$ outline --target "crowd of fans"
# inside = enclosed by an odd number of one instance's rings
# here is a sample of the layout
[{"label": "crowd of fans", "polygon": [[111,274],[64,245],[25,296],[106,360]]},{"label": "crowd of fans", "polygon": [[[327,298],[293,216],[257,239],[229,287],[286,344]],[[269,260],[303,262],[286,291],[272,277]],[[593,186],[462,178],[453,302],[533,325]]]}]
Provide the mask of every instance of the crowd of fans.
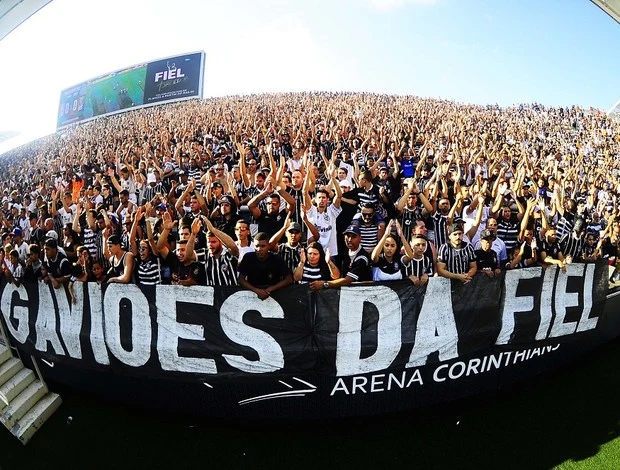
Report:
[{"label": "crowd of fans", "polygon": [[417,286],[438,275],[468,283],[474,276],[495,276],[507,269],[555,265],[564,270],[567,264],[605,258],[615,267],[620,233],[617,199],[620,189],[620,125],[599,111],[526,105],[510,107],[464,105],[440,100],[369,94],[303,93],[232,97],[168,104],[97,119],[59,132],[2,155],[0,159],[1,224],[0,275],[14,283],[40,280],[56,287],[74,282],[243,286],[263,298],[292,282],[307,283],[311,290],[327,289],[365,281],[409,279]]}]

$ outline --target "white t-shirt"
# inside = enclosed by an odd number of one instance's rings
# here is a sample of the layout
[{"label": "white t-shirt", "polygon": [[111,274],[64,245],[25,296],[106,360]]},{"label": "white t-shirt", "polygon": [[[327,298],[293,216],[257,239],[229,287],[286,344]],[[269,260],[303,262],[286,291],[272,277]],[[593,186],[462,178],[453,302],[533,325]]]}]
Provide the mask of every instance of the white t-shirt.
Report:
[{"label": "white t-shirt", "polygon": [[337,207],[333,204],[329,204],[324,212],[320,213],[316,207],[312,206],[308,213],[308,218],[318,230],[320,237],[319,242],[323,247],[324,250],[329,249],[330,256],[336,256],[338,253],[338,248],[336,228],[336,220],[338,216],[342,211],[342,207]]},{"label": "white t-shirt", "polygon": [[63,225],[63,226],[68,223],[70,224],[73,222],[75,211],[76,213],[77,207],[74,203],[69,207],[69,211],[67,211],[64,207],[64,206],[57,210],[61,218]]}]

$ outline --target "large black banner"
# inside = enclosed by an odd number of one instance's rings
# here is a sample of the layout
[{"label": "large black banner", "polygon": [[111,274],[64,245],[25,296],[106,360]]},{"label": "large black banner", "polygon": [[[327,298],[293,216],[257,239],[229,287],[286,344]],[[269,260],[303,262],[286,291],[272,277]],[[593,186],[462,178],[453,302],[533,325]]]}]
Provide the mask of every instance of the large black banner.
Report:
[{"label": "large black banner", "polygon": [[411,409],[491,390],[545,372],[620,334],[620,322],[614,308],[615,297],[607,292],[608,267],[605,263],[568,265],[565,273],[555,267],[512,270],[492,279],[480,274],[466,285],[441,278],[431,278],[426,286],[416,287],[408,281],[360,285],[311,293],[306,286],[292,286],[263,301],[250,291],[233,288],[162,286],[142,290],[134,285],[74,283],[74,303],[65,288],[55,289],[44,283],[22,285],[2,284],[0,298],[1,315],[12,343],[22,351],[22,358],[37,357],[43,377],[127,402],[213,416],[314,418],[371,414]]},{"label": "large black banner", "polygon": [[334,377],[345,377],[384,371],[409,369],[474,356],[479,357],[514,349],[542,348],[569,340],[578,340],[580,335],[598,330],[607,290],[607,266],[600,264],[569,264],[565,273],[554,267],[545,270],[538,268],[509,271],[500,277],[477,276],[467,285],[433,277],[425,287],[416,287],[407,281],[355,286],[312,293],[303,285],[279,291],[271,298],[260,300],[252,292],[234,288],[163,286],[142,290],[134,285],[106,285],[74,283],[74,304],[65,289],[56,290],[46,284],[2,285],[1,310],[12,340],[23,349],[46,360],[78,367],[112,370],[123,374],[157,376],[177,376],[218,379],[271,374],[282,375],[312,373]]}]

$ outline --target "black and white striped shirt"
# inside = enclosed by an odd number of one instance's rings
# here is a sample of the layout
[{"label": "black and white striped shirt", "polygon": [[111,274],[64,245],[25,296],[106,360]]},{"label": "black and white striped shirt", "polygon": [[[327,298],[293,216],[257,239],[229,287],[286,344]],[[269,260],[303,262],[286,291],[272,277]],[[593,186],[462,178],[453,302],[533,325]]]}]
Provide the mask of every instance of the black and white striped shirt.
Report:
[{"label": "black and white striped shirt", "polygon": [[161,181],[153,186],[147,185],[142,188],[141,193],[139,197],[139,202],[142,203],[150,202],[154,198],[157,193],[161,193],[163,194],[166,192]]},{"label": "black and white striped shirt", "polygon": [[583,250],[585,243],[585,239],[582,237],[575,237],[573,232],[565,234],[562,238],[559,243],[560,247],[562,253],[565,257],[570,255],[573,259],[573,261],[580,261]]},{"label": "black and white striped shirt", "polygon": [[225,248],[223,248],[218,258],[209,253],[206,254],[206,260],[204,264],[206,275],[206,282],[208,286],[234,286],[238,285],[238,275],[237,273],[238,259]]},{"label": "black and white striped shirt", "polygon": [[565,235],[570,233],[573,229],[575,219],[575,215],[565,210],[564,215],[563,215],[557,224],[556,231],[557,229],[557,236],[559,240]]},{"label": "black and white striped shirt", "polygon": [[306,262],[303,267],[301,283],[309,283],[318,280],[331,280],[331,275],[328,268],[321,269],[320,265],[316,266],[312,266]]},{"label": "black and white striped shirt", "polygon": [[363,248],[371,252],[375,248],[378,243],[378,234],[379,228],[377,224],[373,223],[372,225],[367,225],[363,224],[359,225],[361,236],[361,240],[360,242]]},{"label": "black and white striped shirt", "polygon": [[438,262],[445,263],[447,271],[448,271],[454,274],[463,274],[468,272],[470,268],[470,263],[476,262],[476,255],[473,247],[470,243],[463,242],[460,248],[455,248],[449,243],[444,244],[439,248],[438,255]]},{"label": "black and white striped shirt", "polygon": [[447,222],[448,216],[444,215],[440,212],[436,210],[432,217],[434,224],[434,228],[435,246],[440,247],[448,242],[447,227]]},{"label": "black and white striped shirt", "polygon": [[161,271],[161,263],[159,258],[155,256],[151,256],[148,260],[143,261],[138,257],[136,257],[136,264],[135,279],[137,285],[149,286],[161,284],[162,280]]},{"label": "black and white striped shirt", "polygon": [[288,243],[284,243],[279,245],[278,250],[278,254],[285,262],[288,267],[293,273],[300,261],[300,252],[303,246],[291,247]]},{"label": "black and white striped shirt", "polygon": [[427,255],[423,255],[421,259],[417,259],[413,258],[405,265],[405,275],[408,277],[412,275],[418,277],[418,278],[425,274],[426,274],[430,277],[434,274],[433,269],[433,263],[431,259]]},{"label": "black and white striped shirt", "polygon": [[196,167],[197,168],[190,168],[186,171],[188,175],[188,179],[193,179],[196,183],[196,190],[201,191],[202,189],[202,184],[201,180],[202,172],[200,168]]},{"label": "black and white striped shirt", "polygon": [[82,236],[83,240],[83,244],[88,250],[91,256],[95,259],[100,259],[100,255],[97,249],[97,233],[87,227],[83,229]]},{"label": "black and white striped shirt", "polygon": [[417,207],[410,209],[406,206],[405,206],[401,215],[400,216],[400,223],[406,240],[410,240],[413,232],[413,228],[415,227],[418,220],[422,220],[422,207]]},{"label": "black and white striped shirt", "polygon": [[501,239],[505,243],[507,252],[509,252],[517,245],[519,233],[519,222],[513,222],[509,221],[500,218],[498,221],[497,238]]}]

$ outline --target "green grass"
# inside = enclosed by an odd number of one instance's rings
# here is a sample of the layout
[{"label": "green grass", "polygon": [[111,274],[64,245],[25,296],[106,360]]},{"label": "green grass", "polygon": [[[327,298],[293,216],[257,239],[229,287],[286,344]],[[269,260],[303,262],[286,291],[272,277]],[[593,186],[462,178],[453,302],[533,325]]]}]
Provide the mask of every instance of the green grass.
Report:
[{"label": "green grass", "polygon": [[614,341],[571,365],[545,377],[497,393],[419,412],[371,419],[353,419],[336,422],[302,423],[248,423],[203,420],[167,416],[154,411],[132,409],[95,400],[87,396],[63,393],[64,405],[25,448],[7,432],[0,428],[0,468],[5,469],[50,468],[72,469],[111,468],[307,468],[320,469],[327,468],[550,469],[620,469],[620,402],[618,398],[620,386],[620,341]]}]

